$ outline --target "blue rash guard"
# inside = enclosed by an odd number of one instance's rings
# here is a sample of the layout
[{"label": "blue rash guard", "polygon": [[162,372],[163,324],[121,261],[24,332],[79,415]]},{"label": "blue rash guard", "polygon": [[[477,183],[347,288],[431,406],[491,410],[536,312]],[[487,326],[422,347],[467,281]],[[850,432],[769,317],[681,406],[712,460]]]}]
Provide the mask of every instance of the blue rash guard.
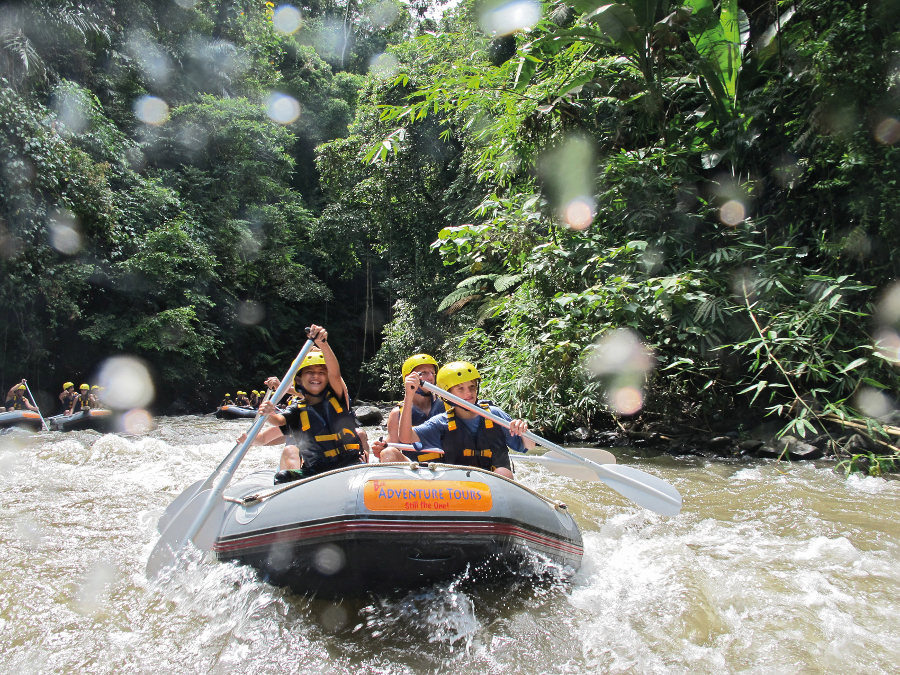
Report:
[{"label": "blue rash guard", "polygon": [[[430,418],[420,425],[414,426],[413,430],[420,440],[415,445],[418,449],[425,448],[443,448],[443,439],[449,429],[447,412],[445,412]],[[504,426],[503,430],[507,447],[517,452],[523,453],[527,452],[521,436],[512,436]],[[470,419],[466,419],[456,416],[457,422],[463,423],[473,435],[475,435],[483,418],[479,416]],[[489,411],[496,416],[507,421],[513,420],[508,414],[493,405],[488,405]]]}]

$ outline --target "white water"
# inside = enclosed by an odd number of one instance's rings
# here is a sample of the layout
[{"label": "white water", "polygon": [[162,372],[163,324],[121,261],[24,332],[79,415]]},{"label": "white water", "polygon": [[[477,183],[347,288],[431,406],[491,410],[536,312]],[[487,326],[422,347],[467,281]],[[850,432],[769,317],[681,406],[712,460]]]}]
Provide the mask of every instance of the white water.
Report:
[{"label": "white water", "polygon": [[[151,583],[144,578],[144,564],[158,536],[154,525],[165,506],[187,486],[210,473],[248,423],[188,417],[158,419],[160,427],[147,437],[130,439],[88,432],[0,438],[0,673],[380,673],[896,673],[900,630],[900,481],[841,477],[825,465],[718,464],[697,460],[619,458],[674,483],[683,494],[685,508],[677,518],[662,518],[630,504],[600,483],[577,482],[522,464],[518,475],[526,484],[568,504],[583,530],[586,553],[583,567],[572,581],[475,590],[451,583],[398,598],[332,603],[306,600],[258,581],[251,570],[201,560]],[[277,464],[278,447],[250,452],[238,475]]]}]

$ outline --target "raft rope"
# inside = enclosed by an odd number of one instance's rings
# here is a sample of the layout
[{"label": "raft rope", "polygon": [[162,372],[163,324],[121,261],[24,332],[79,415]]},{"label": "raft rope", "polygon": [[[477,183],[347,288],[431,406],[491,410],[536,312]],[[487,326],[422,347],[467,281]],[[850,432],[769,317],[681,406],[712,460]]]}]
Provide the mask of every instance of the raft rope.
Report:
[{"label": "raft rope", "polygon": [[[396,462],[392,463],[379,463],[379,466],[409,468],[415,471],[422,469],[429,469],[433,471],[440,468],[462,469],[470,472],[474,471],[487,474],[511,483],[540,499],[556,509],[567,510],[567,506],[564,502],[551,499],[514,480],[487,470],[476,467],[468,467],[457,465],[428,462]],[[374,465],[360,464],[339,468],[286,484],[277,489],[262,493],[256,493],[239,498],[224,496],[223,500],[247,507],[266,501],[289,490],[321,478],[347,471],[370,468]]]}]

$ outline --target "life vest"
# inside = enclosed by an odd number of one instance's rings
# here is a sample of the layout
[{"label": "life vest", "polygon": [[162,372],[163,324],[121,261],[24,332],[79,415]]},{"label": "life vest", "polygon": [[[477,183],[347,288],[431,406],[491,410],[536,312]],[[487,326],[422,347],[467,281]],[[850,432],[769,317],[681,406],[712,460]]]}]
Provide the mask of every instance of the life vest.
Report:
[{"label": "life vest", "polygon": [[76,413],[84,411],[88,411],[91,409],[92,405],[90,394],[84,395],[78,395],[75,397],[73,413]]},{"label": "life vest", "polygon": [[[455,408],[446,403],[448,428],[442,440],[445,463],[476,467],[489,470],[496,468],[495,458],[508,453],[505,431],[486,418],[480,417],[477,432],[473,435],[465,423],[455,419]],[[488,401],[479,401],[478,405],[490,413]]]},{"label": "life vest", "polygon": [[356,431],[357,423],[352,411],[345,410],[331,388],[325,389],[325,397],[319,408],[324,411],[324,417],[304,399],[298,400],[294,405],[299,414],[297,425],[292,423],[290,430],[305,464],[314,472],[326,471],[332,465],[359,460],[362,448],[361,441]]},{"label": "life vest", "polygon": [[[417,426],[423,423],[429,419],[445,411],[445,406],[442,400],[434,396],[430,410],[427,413],[416,406],[412,406],[412,426]],[[442,459],[443,455],[436,453],[409,451],[401,451],[405,456],[414,461],[424,462],[431,461],[438,461]],[[403,404],[401,401],[398,405],[402,415]]]},{"label": "life vest", "polygon": [[71,409],[72,404],[74,400],[79,395],[74,392],[64,392],[64,396],[62,400],[63,411]]},{"label": "life vest", "polygon": [[[15,397],[9,401],[7,401],[6,407],[15,410],[23,410],[27,409],[25,402],[24,394],[22,397]],[[11,401],[12,405],[8,405]]]}]

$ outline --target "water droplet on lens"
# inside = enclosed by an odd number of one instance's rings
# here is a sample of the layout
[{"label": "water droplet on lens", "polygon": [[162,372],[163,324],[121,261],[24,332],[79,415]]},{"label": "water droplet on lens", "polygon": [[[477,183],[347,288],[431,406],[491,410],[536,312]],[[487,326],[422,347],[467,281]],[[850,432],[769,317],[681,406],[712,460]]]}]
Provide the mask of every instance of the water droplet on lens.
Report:
[{"label": "water droplet on lens", "polygon": [[147,366],[139,359],[129,356],[116,356],[106,360],[102,365],[97,378],[99,386],[103,388],[100,397],[103,403],[113,409],[122,409],[143,408],[147,406],[153,401],[155,394],[155,388]]},{"label": "water droplet on lens", "polygon": [[82,238],[80,224],[78,220],[72,212],[65,208],[52,211],[49,215],[49,222],[48,227],[50,244],[56,250],[65,255],[73,255],[82,249]]},{"label": "water droplet on lens", "polygon": [[313,565],[317,571],[324,575],[331,576],[338,573],[344,568],[346,559],[343,550],[337,546],[332,544],[326,544],[319,548],[316,552],[313,559]]},{"label": "water droplet on lens", "polygon": [[397,58],[391,54],[383,53],[372,57],[369,63],[369,73],[374,76],[380,79],[386,79],[394,77],[399,70],[399,62]]},{"label": "water droplet on lens", "polygon": [[874,135],[877,141],[886,145],[894,145],[900,138],[900,121],[892,117],[887,117],[877,125]]},{"label": "water droplet on lens", "polygon": [[720,209],[719,215],[721,222],[732,227],[742,223],[746,216],[744,204],[739,201],[735,200],[728,200]]},{"label": "water droplet on lens", "polygon": [[157,97],[146,95],[138,99],[135,103],[134,109],[136,117],[145,123],[156,126],[163,124],[169,119],[169,106],[165,101]]},{"label": "water droplet on lens", "polygon": [[527,30],[534,26],[540,19],[542,15],[542,5],[534,0],[513,0],[506,2],[498,1],[486,2],[479,8],[479,22],[483,30],[490,35],[505,35],[521,30]]},{"label": "water droplet on lens", "polygon": [[282,125],[286,125],[296,121],[299,117],[301,112],[299,102],[292,97],[283,94],[275,93],[270,97],[267,110],[267,115],[275,122]]},{"label": "water droplet on lens", "polygon": [[297,31],[300,27],[302,23],[302,16],[300,10],[290,5],[283,5],[276,9],[273,15],[273,22],[277,31],[283,34],[291,34]]},{"label": "water droplet on lens", "polygon": [[237,311],[237,320],[244,325],[255,325],[261,322],[265,316],[265,307],[259,303],[254,301],[238,302]]}]

